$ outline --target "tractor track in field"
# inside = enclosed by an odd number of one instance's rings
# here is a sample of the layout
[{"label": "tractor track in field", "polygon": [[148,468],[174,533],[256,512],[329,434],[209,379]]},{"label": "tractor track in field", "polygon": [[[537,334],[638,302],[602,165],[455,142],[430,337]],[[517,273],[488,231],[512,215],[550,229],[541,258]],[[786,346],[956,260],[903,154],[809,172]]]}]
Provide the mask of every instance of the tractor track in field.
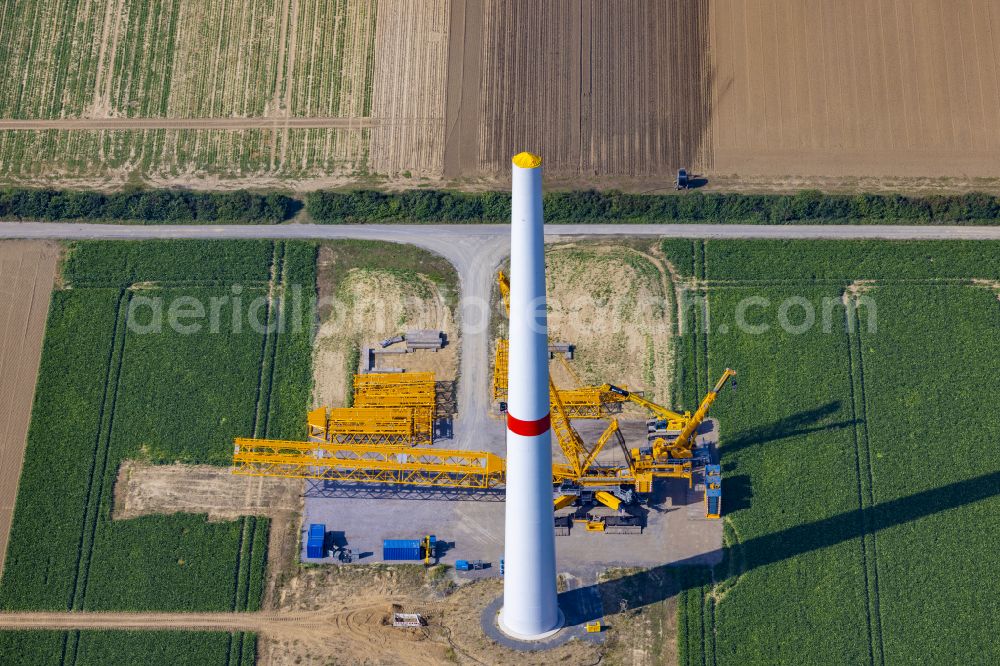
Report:
[{"label": "tractor track in field", "polygon": [[867,524],[865,513],[875,505],[874,485],[865,383],[862,335],[856,312],[851,310],[857,303],[851,286],[845,291],[844,302],[846,307],[849,366],[851,417],[854,422],[853,437],[861,534],[860,543],[862,565],[864,572],[866,614],[870,663],[884,666],[885,658],[879,588],[877,535]]},{"label": "tractor track in field", "polygon": [[425,123],[433,119],[414,118],[332,117],[299,117],[284,116],[278,117],[182,118],[72,118],[50,119],[0,119],[0,130],[147,130],[220,129],[224,130],[314,128],[361,129]]}]

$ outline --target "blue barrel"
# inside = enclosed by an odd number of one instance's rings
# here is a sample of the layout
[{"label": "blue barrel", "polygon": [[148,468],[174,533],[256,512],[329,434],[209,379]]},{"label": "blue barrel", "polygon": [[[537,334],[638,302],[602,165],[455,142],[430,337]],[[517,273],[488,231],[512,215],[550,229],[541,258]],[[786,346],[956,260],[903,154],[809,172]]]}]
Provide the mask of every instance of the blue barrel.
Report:
[{"label": "blue barrel", "polygon": [[324,557],[324,547],[325,543],[326,529],[324,524],[310,524],[308,532],[306,555],[309,558],[318,559]]},{"label": "blue barrel", "polygon": [[383,561],[402,560],[422,560],[422,545],[421,540],[412,540],[386,539],[383,543]]}]

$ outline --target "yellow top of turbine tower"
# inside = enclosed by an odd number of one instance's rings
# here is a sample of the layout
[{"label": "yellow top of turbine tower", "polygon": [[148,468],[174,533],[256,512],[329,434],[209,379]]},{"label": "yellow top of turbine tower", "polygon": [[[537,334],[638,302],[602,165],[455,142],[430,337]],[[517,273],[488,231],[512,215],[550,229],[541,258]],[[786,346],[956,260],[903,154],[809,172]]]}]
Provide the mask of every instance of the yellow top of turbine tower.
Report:
[{"label": "yellow top of turbine tower", "polygon": [[542,157],[526,151],[515,155],[512,159],[513,164],[521,168],[527,169],[540,167],[542,163]]}]

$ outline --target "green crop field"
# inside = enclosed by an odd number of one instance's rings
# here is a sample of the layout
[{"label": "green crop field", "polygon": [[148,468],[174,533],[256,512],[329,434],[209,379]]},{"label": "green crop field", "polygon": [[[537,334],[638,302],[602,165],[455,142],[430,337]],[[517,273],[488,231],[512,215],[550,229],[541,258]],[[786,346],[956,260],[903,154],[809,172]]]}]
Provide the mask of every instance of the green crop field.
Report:
[{"label": "green crop field", "polygon": [[[250,516],[232,522],[210,522],[198,515],[149,516],[126,521],[112,520],[113,487],[121,460],[229,464],[232,438],[239,435],[302,437],[311,385],[311,307],[294,308],[295,291],[308,300],[315,292],[315,245],[303,243],[177,241],[136,243],[90,242],[71,246],[63,268],[62,288],[53,294],[25,459],[0,595],[0,607],[6,610],[254,610],[260,607],[266,562],[269,520]],[[120,663],[100,657],[120,649],[115,642],[74,631],[58,639],[78,663]],[[197,303],[211,306],[218,302],[215,329],[209,317],[195,331]],[[0,653],[27,639],[16,633],[0,634]],[[232,647],[228,638],[212,640],[239,655],[252,648]],[[144,649],[162,650],[158,633]],[[170,325],[170,308],[181,315]],[[166,317],[155,316],[158,301]]]},{"label": "green crop field", "polygon": [[253,666],[256,656],[256,637],[253,633],[175,632],[99,631],[82,631],[77,642],[67,642],[68,633],[53,631],[22,631],[0,633],[0,663],[39,666],[61,666],[66,663],[81,666],[149,666],[155,664],[183,664],[187,666],[217,666],[222,663],[234,666]]},{"label": "green crop field", "polygon": [[[682,664],[812,664],[995,663],[1000,657],[1000,639],[995,610],[1000,588],[993,566],[1000,530],[1000,421],[995,408],[1000,380],[1000,243],[773,242],[667,241],[663,246],[691,298],[679,339],[678,392],[689,409],[727,365],[738,370],[738,390],[724,392],[713,411],[721,423],[726,546],[724,562],[714,572],[688,575],[679,607],[679,644]],[[817,320],[805,326],[810,309]],[[845,289],[859,296],[843,300]]]}]

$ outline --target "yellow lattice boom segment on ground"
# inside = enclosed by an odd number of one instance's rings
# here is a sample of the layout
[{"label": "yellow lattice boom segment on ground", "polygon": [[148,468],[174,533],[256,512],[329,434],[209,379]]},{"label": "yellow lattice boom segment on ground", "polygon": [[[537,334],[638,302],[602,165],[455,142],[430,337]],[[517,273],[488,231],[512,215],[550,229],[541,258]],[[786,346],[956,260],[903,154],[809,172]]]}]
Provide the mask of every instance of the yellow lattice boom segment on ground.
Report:
[{"label": "yellow lattice boom segment on ground", "polygon": [[357,407],[353,408],[337,408],[329,410],[328,441],[340,443],[375,444],[395,444],[406,445],[413,444],[415,439],[414,420],[414,410],[407,408],[378,408]]},{"label": "yellow lattice boom segment on ground", "polygon": [[492,453],[431,449],[385,445],[343,444],[238,438],[234,442],[233,473],[238,475],[312,479],[356,483],[406,485],[432,487],[486,489],[502,485],[505,474],[505,461]]},{"label": "yellow lattice boom segment on ground", "polygon": [[509,340],[501,338],[497,340],[494,362],[494,369],[492,381],[492,392],[493,400],[498,401],[506,400],[507,396],[508,372],[509,346]]},{"label": "yellow lattice boom segment on ground", "polygon": [[[505,460],[493,453],[381,445],[342,444],[241,438],[234,440],[233,473],[237,475],[312,479],[353,483],[404,485],[429,487],[485,489],[501,487],[505,480]],[[553,467],[553,484],[572,481],[584,486],[597,487],[631,483],[634,479],[627,468],[618,466],[592,466],[582,476],[568,464],[556,463]]]},{"label": "yellow lattice boom segment on ground", "polygon": [[433,439],[433,422],[435,409],[436,389],[434,374],[429,372],[383,374],[379,373],[355,375],[354,382],[354,407],[386,409],[391,408],[408,408],[412,411],[414,433],[413,444],[430,444]]},{"label": "yellow lattice boom segment on ground", "polygon": [[434,372],[403,372],[401,373],[379,373],[355,374],[353,383],[355,392],[364,392],[375,393],[384,392],[391,393],[404,386],[430,388],[432,398],[435,379]]}]

